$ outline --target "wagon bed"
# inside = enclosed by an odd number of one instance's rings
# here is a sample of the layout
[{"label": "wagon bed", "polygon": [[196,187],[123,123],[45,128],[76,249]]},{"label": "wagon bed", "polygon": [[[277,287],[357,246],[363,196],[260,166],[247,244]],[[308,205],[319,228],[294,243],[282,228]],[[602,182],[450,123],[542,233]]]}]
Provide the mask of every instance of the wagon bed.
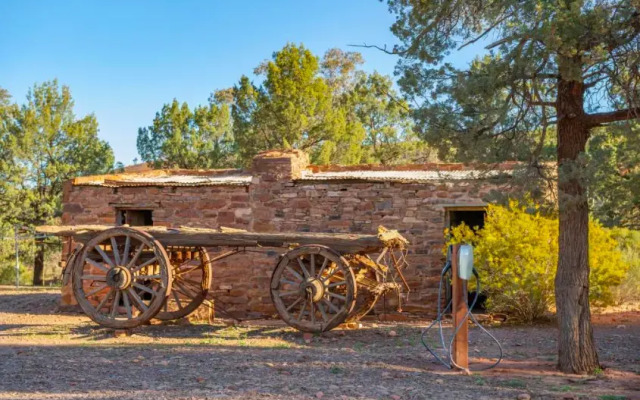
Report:
[{"label": "wagon bed", "polygon": [[[163,245],[169,246],[240,247],[288,247],[292,245],[305,245],[314,244],[327,246],[342,253],[372,253],[377,252],[386,247],[400,247],[408,245],[408,241],[396,231],[380,228],[379,234],[318,233],[312,232],[251,232],[244,230],[230,228],[212,229],[187,227],[173,228],[154,226],[142,226],[134,228],[150,234]],[[73,237],[75,241],[85,243],[99,233],[115,227],[108,225],[78,225],[76,226],[41,226],[36,229],[38,233],[67,237]]]},{"label": "wagon bed", "polygon": [[[346,320],[358,320],[372,309],[379,297],[387,291],[396,291],[399,300],[402,288],[409,290],[400,270],[406,266],[405,255],[408,241],[397,232],[379,228],[377,234],[316,233],[306,232],[255,232],[226,228],[218,229],[114,226],[102,225],[80,225],[76,226],[43,226],[36,228],[39,233],[72,238],[77,245],[67,260],[64,271],[65,277],[71,277],[74,295],[78,303],[88,316],[103,326],[118,329],[135,327],[155,318],[163,320],[182,318],[195,310],[206,299],[212,280],[212,264],[221,259],[245,252],[250,248],[275,247],[288,249],[280,258],[272,274],[270,286],[271,297],[276,310],[285,322],[300,330],[314,332],[328,331]],[[225,247],[232,249],[211,258],[206,248]]]}]

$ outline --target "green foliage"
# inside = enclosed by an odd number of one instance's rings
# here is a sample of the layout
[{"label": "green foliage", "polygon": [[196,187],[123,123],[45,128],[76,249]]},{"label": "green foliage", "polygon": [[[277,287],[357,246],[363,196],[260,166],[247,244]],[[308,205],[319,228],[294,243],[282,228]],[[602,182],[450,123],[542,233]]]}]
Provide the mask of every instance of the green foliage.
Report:
[{"label": "green foliage", "polygon": [[[401,88],[410,99],[422,103],[415,113],[420,134],[439,149],[443,158],[452,157],[465,160],[497,160],[518,158],[535,161],[547,156],[554,156],[543,151],[548,136],[554,133],[546,130],[555,126],[558,102],[575,95],[589,112],[640,106],[637,86],[640,76],[637,69],[637,47],[640,42],[640,32],[637,28],[638,3],[634,0],[549,2],[525,1],[480,2],[474,1],[450,1],[388,0],[389,9],[397,18],[391,29],[401,43],[392,50],[401,57],[398,67]],[[459,69],[446,61],[450,53],[472,46],[479,55],[467,68]],[[564,82],[584,82],[586,88],[559,98],[558,84]],[[638,113],[621,114],[604,122],[636,118]]]},{"label": "green foliage", "polygon": [[[0,236],[3,238],[0,241],[0,284],[7,285],[14,285],[16,279],[15,264],[16,266],[14,233],[13,229],[7,227],[0,229]],[[31,284],[33,277],[33,269],[31,268],[35,251],[35,246],[33,240],[29,241],[19,240],[19,251],[20,285],[27,285]]]},{"label": "green foliage", "polygon": [[142,159],[153,164],[156,168],[202,168],[227,167],[233,164],[231,130],[231,119],[230,108],[223,98],[213,95],[207,106],[199,106],[191,110],[187,103],[179,104],[175,98],[171,104],[165,104],[155,117],[151,126],[138,129],[137,147]]},{"label": "green foliage", "polygon": [[[197,108],[193,113],[185,103],[181,105],[176,101],[167,105],[157,114],[152,126],[138,130],[138,150],[143,160],[151,163],[156,167],[206,168],[249,165],[252,159],[258,152],[272,149],[293,148],[302,149],[310,154],[312,162],[317,164],[400,163],[420,161],[434,158],[428,148],[413,132],[408,104],[396,94],[390,78],[376,73],[368,74],[358,68],[364,61],[359,53],[331,49],[320,59],[302,45],[288,44],[253,70],[260,83],[254,83],[244,74],[233,88],[215,92],[210,99],[208,108]],[[199,121],[207,121],[204,127]]]},{"label": "green foliage", "polygon": [[[0,285],[15,285],[16,277],[16,270],[15,272],[16,260],[14,227],[4,227],[0,229]],[[19,230],[18,245],[19,284],[22,286],[31,285],[33,281],[34,269],[34,260],[38,251],[34,237],[29,231]],[[48,238],[40,248],[44,254],[44,267],[43,276],[49,281],[58,279],[60,271],[57,266],[60,259],[61,241],[57,238]]]},{"label": "green foliage", "polygon": [[429,157],[430,153],[424,142],[418,139],[414,132],[410,117],[410,109],[408,103],[403,99],[398,98],[393,88],[393,84],[390,78],[374,72],[368,75],[364,74],[360,76],[347,98],[347,109],[352,110],[365,132],[365,137],[362,143],[365,153],[362,158],[370,163],[395,164],[413,162]]},{"label": "green foliage", "polygon": [[[511,200],[508,207],[489,205],[484,227],[480,229],[473,229],[464,225],[452,228],[448,233],[450,237],[449,243],[470,243],[474,245],[475,266],[481,276],[483,288],[488,295],[487,305],[491,311],[507,312],[522,321],[528,322],[541,318],[550,308],[554,301],[554,279],[558,258],[558,219],[544,216],[537,207],[531,204],[523,205]],[[624,262],[613,232],[593,220],[590,224],[589,247],[589,263],[591,267],[590,282],[590,298],[593,305],[605,305],[614,303],[616,287],[622,282],[629,265]]]},{"label": "green foliage", "polygon": [[[248,78],[242,77],[239,85],[234,88],[236,100],[242,107],[238,115],[242,115],[247,108],[251,109],[249,120],[251,126],[249,130],[235,129],[238,148],[251,147],[253,151],[280,148],[294,147],[310,152],[314,160],[327,161],[335,150],[334,143],[339,141],[346,133],[346,123],[344,111],[333,107],[333,94],[327,82],[320,74],[320,60],[303,46],[289,44],[274,54],[272,60],[266,61],[256,68],[255,73],[264,79],[263,83],[259,88],[249,83]],[[241,119],[240,125],[248,120]]]},{"label": "green foliage", "polygon": [[97,137],[98,124],[94,115],[88,115],[77,119],[73,112],[73,102],[69,88],[65,86],[59,87],[56,80],[33,86],[27,96],[27,103],[18,109],[16,107],[10,117],[5,119],[3,124],[6,128],[1,146],[6,157],[0,173],[10,180],[3,183],[3,200],[10,204],[11,214],[5,212],[1,219],[2,223],[30,225],[49,222],[61,214],[61,196],[63,182],[75,176],[107,172],[111,170],[114,160],[112,150],[108,144]]},{"label": "green foliage", "polygon": [[617,242],[622,253],[622,260],[623,264],[628,266],[628,270],[626,275],[621,284],[614,289],[614,299],[617,304],[640,301],[640,231],[623,228],[612,228],[612,234]]},{"label": "green foliage", "polygon": [[[15,225],[29,228],[35,225],[55,222],[62,211],[61,206],[63,183],[67,180],[80,175],[105,173],[111,170],[114,162],[113,153],[109,145],[97,137],[98,125],[94,114],[77,118],[73,112],[74,105],[69,88],[65,86],[60,87],[56,80],[34,85],[27,95],[27,102],[21,106],[10,103],[8,93],[0,90],[0,196],[0,234],[11,237]],[[15,252],[11,238],[0,245],[0,283],[14,283]],[[39,251],[44,260],[48,254],[46,248],[36,249],[34,245],[21,242],[21,269],[33,262],[35,251]],[[23,282],[33,272],[28,268],[21,274]]]},{"label": "green foliage", "polygon": [[589,144],[588,152],[589,158],[589,195],[594,216],[608,226],[622,226],[634,229],[640,229],[640,125],[635,124],[630,126],[612,126],[595,130]]},{"label": "green foliage", "polygon": [[597,306],[607,306],[615,303],[616,299],[615,294],[619,286],[623,281],[627,275],[630,265],[624,260],[623,255],[612,231],[603,227],[598,221],[591,221],[589,228],[589,253],[590,275],[589,279],[590,285],[590,302]]}]

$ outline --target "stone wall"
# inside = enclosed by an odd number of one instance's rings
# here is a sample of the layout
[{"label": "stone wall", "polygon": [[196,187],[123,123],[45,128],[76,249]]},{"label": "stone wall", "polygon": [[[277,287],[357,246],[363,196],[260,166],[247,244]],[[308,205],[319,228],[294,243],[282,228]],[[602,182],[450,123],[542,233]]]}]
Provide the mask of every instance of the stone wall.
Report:
[{"label": "stone wall", "polygon": [[[116,208],[146,206],[153,209],[154,225],[213,227],[225,226],[261,232],[270,231],[333,232],[376,233],[379,225],[398,230],[411,241],[408,257],[409,266],[405,273],[412,290],[409,303],[427,307],[429,312],[435,308],[437,284],[443,261],[442,249],[444,244],[445,206],[477,204],[497,185],[487,180],[449,181],[433,181],[429,183],[369,182],[360,180],[324,181],[304,180],[302,173],[308,166],[308,158],[303,152],[270,152],[259,155],[254,161],[252,183],[247,186],[151,187],[134,187],[116,188],[89,186],[68,186],[65,192],[63,224],[114,224]],[[217,310],[239,316],[258,316],[274,314],[269,292],[269,281],[271,272],[284,249],[260,249],[259,253],[246,253],[222,260],[214,265],[213,292]],[[70,301],[68,289],[64,301]],[[209,249],[214,253],[224,249]],[[461,168],[459,164],[448,168]]]}]

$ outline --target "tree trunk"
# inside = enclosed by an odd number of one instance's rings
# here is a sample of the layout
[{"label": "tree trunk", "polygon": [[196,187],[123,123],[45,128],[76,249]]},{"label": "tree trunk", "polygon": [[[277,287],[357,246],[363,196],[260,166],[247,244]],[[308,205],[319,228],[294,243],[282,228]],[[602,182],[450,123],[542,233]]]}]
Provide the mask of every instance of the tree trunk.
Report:
[{"label": "tree trunk", "polygon": [[583,107],[584,86],[581,82],[560,80],[558,84],[557,108],[558,112],[558,187],[559,209],[559,256],[555,284],[556,303],[559,328],[558,351],[558,367],[562,372],[584,374],[593,372],[599,365],[590,319],[589,292],[588,228],[589,212],[586,189],[584,182],[584,169],[579,157],[585,151],[589,131]]},{"label": "tree trunk", "polygon": [[33,286],[43,286],[44,258],[44,245],[40,242],[36,242],[36,252],[34,262]]}]

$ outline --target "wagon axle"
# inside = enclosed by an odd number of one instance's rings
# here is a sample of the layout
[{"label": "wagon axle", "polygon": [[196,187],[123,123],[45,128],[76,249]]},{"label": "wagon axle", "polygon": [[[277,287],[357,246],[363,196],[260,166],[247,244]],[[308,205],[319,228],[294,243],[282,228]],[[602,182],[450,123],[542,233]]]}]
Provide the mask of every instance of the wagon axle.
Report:
[{"label": "wagon axle", "polygon": [[315,303],[319,302],[325,295],[324,285],[321,280],[313,277],[309,277],[301,286],[300,294],[306,294],[307,298]]},{"label": "wagon axle", "polygon": [[108,271],[106,275],[106,284],[111,287],[115,289],[124,290],[128,289],[132,283],[132,275],[130,271],[124,266],[116,266]]}]

